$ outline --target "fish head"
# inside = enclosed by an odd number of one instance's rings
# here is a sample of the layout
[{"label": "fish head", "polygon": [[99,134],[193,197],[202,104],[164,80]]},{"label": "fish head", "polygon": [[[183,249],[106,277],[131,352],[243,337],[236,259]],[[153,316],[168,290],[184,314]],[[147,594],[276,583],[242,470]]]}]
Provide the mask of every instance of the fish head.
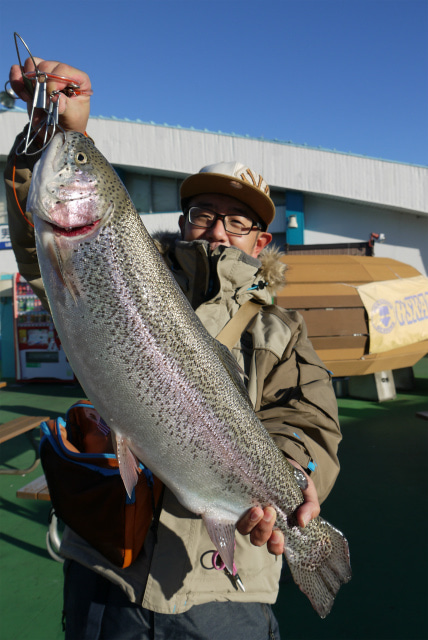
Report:
[{"label": "fish head", "polygon": [[78,132],[68,132],[57,134],[49,145],[36,165],[33,174],[26,208],[35,216],[35,226],[47,230],[39,221],[49,225],[50,231],[58,239],[71,240],[93,235],[110,219],[114,208],[114,182],[121,182],[111,166],[97,149],[89,138]]},{"label": "fish head", "polygon": [[100,239],[109,233],[115,215],[124,215],[124,188],[116,172],[89,138],[78,132],[65,132],[55,136],[34,167],[26,209],[33,214],[38,259],[45,288],[52,308],[52,297],[61,291],[76,302],[83,289],[77,282],[77,271],[82,269],[86,260],[92,258],[91,248],[97,245]]}]

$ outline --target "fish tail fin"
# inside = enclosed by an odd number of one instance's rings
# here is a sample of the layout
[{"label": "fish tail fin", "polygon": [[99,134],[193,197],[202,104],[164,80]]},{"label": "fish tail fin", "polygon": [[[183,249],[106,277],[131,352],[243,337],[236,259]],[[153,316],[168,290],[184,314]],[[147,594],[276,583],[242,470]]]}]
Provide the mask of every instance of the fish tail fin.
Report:
[{"label": "fish tail fin", "polygon": [[321,618],[325,618],[331,610],[336,595],[342,584],[347,583],[351,578],[351,572],[348,542],[341,532],[322,519],[318,518],[322,533],[321,540],[312,545],[312,549],[304,557],[292,546],[292,537],[286,539],[285,555],[294,580],[301,590],[309,599],[313,607]]}]

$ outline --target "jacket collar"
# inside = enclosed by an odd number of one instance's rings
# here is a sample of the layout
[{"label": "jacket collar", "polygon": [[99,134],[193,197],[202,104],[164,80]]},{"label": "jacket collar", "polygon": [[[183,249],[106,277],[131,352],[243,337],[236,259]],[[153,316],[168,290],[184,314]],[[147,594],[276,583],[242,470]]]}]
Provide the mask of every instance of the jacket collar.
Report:
[{"label": "jacket collar", "polygon": [[176,235],[162,233],[154,237],[155,243],[172,271],[178,283],[195,309],[204,302],[222,297],[232,297],[240,305],[251,298],[263,304],[270,304],[273,296],[285,283],[285,274],[286,266],[280,259],[282,255],[277,248],[267,248],[260,255],[260,259],[253,258],[237,248],[220,246],[211,252],[208,243],[202,240],[186,242]]}]

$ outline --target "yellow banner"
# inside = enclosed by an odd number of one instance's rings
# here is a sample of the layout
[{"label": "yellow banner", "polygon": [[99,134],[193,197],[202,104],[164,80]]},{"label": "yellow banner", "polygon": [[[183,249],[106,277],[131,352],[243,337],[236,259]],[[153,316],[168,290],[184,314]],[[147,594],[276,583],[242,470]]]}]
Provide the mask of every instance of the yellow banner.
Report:
[{"label": "yellow banner", "polygon": [[428,278],[424,276],[416,276],[416,277],[370,283],[356,287],[369,317],[370,353],[379,353],[428,339]]}]

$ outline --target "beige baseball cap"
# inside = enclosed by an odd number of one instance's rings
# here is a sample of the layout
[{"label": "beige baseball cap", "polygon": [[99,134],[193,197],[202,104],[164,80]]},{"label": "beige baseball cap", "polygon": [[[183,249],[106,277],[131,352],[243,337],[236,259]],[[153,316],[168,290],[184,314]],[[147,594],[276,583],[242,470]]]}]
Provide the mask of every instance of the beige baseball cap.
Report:
[{"label": "beige baseball cap", "polygon": [[182,201],[191,197],[205,193],[218,193],[231,196],[250,206],[265,224],[269,225],[275,217],[275,207],[270,195],[270,188],[261,175],[239,162],[234,161],[230,162],[221,162],[204,167],[196,174],[192,175],[185,179],[181,186],[180,193]]}]

